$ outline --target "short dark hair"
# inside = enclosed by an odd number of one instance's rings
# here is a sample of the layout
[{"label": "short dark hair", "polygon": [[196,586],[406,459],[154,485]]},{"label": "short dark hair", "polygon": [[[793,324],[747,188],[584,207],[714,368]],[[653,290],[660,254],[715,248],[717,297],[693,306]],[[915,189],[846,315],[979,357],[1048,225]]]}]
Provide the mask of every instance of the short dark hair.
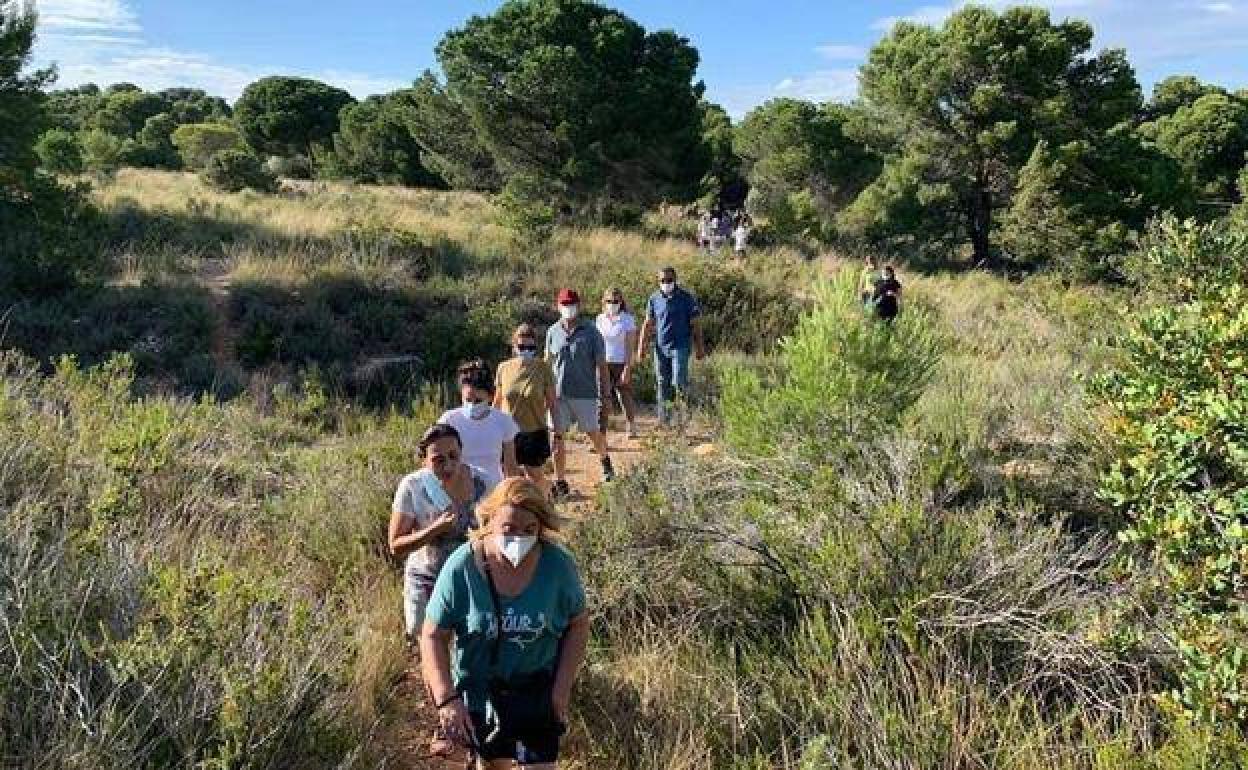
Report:
[{"label": "short dark hair", "polygon": [[458,431],[453,426],[442,423],[436,423],[425,431],[418,445],[419,451],[419,457],[424,458],[429,447],[433,445],[437,441],[448,438],[453,438],[456,442],[458,446],[462,449],[462,439]]},{"label": "short dark hair", "polygon": [[475,388],[493,391],[493,382],[488,365],[481,359],[475,359],[462,363],[457,370],[457,383],[461,385],[468,384]]},{"label": "short dark hair", "polygon": [[671,273],[675,277],[677,273],[675,268],[671,266],[665,266],[659,271],[661,275],[664,274]]}]

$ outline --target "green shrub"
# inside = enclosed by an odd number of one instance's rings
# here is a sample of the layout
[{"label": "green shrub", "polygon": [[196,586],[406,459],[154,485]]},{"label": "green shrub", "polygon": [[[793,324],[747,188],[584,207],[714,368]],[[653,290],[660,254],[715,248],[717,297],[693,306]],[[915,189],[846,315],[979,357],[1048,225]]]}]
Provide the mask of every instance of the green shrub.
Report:
[{"label": "green shrub", "polygon": [[100,247],[97,238],[99,227],[98,212],[90,202],[87,184],[62,185],[49,175],[37,173],[21,196],[15,199],[0,195],[0,298],[15,293],[19,296],[41,298],[64,292],[79,282],[96,276],[101,272]]},{"label": "green shrub", "polygon": [[53,129],[43,134],[34,147],[44,168],[55,173],[75,174],[83,172],[84,164],[82,148],[75,134],[62,129]]},{"label": "green shrub", "polygon": [[722,406],[729,441],[741,449],[766,453],[776,450],[778,442],[792,437],[818,451],[868,438],[899,423],[907,409],[915,404],[933,378],[942,347],[930,313],[912,301],[892,325],[878,321],[862,307],[850,271],[843,271],[833,282],[817,286],[815,307],[802,318],[792,336],[782,339],[773,377],[744,369],[725,373]]},{"label": "green shrub", "polygon": [[238,192],[245,189],[252,189],[262,193],[275,192],[278,186],[276,178],[266,169],[258,158],[248,151],[239,149],[227,149],[217,153],[209,159],[201,174],[204,181],[211,186],[227,192]]},{"label": "green shrub", "polygon": [[123,164],[123,140],[115,135],[101,130],[96,129],[82,133],[80,140],[84,162],[87,168],[93,171],[105,173],[116,171]]},{"label": "green shrub", "polygon": [[1165,638],[1177,654],[1177,686],[1165,701],[1181,713],[1215,723],[1248,725],[1248,572],[1248,421],[1248,230],[1167,219],[1161,221],[1133,261],[1135,278],[1155,300],[1136,311],[1132,327],[1120,344],[1126,360],[1097,384],[1107,413],[1106,426],[1115,443],[1116,461],[1102,482],[1101,495],[1122,513],[1128,523],[1120,536],[1132,548],[1133,566],[1150,585]]}]

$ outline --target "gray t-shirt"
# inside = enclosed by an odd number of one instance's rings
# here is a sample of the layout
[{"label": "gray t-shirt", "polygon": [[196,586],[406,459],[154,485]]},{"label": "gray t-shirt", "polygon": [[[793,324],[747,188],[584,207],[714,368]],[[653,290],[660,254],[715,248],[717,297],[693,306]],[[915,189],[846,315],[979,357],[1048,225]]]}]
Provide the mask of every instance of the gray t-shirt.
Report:
[{"label": "gray t-shirt", "polygon": [[[413,550],[407,555],[405,563],[405,574],[432,582],[437,576],[448,555],[465,542],[470,529],[476,528],[475,506],[485,494],[488,486],[486,475],[478,468],[468,466],[473,478],[473,497],[471,505],[461,505],[457,511],[457,520],[454,530],[437,538],[434,542]],[[443,513],[435,506],[426,489],[426,480],[434,477],[430,470],[422,469],[404,477],[399,484],[395,494],[392,509],[413,521],[413,530],[421,529],[430,525]]]},{"label": "gray t-shirt", "polygon": [[554,371],[557,397],[561,399],[586,400],[599,398],[600,379],[598,373],[598,365],[605,362],[605,344],[601,334],[591,321],[579,318],[570,333],[560,321],[549,328],[546,337],[546,356]]}]

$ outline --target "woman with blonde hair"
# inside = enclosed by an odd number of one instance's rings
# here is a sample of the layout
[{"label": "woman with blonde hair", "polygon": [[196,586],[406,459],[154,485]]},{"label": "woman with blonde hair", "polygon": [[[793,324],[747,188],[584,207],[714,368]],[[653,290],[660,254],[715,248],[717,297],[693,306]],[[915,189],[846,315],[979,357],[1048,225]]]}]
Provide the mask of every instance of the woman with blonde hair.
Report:
[{"label": "woman with blonde hair", "polygon": [[561,737],[566,728],[571,690],[585,657],[590,627],[585,596],[573,557],[556,542],[562,521],[541,488],[528,479],[511,478],[505,480],[477,507],[480,526],[470,541],[451,555],[439,575],[428,604],[421,639],[422,668],[446,735],[470,748],[493,770],[513,767],[556,768]]}]

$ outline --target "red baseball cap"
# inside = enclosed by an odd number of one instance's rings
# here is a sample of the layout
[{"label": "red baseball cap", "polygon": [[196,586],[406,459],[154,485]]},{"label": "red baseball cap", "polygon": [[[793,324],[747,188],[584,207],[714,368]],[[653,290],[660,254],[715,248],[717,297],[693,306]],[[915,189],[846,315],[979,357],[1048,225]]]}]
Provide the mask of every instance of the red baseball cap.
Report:
[{"label": "red baseball cap", "polygon": [[575,305],[580,303],[580,297],[576,290],[568,288],[563,288],[558,292],[557,299],[557,304],[562,305]]}]

